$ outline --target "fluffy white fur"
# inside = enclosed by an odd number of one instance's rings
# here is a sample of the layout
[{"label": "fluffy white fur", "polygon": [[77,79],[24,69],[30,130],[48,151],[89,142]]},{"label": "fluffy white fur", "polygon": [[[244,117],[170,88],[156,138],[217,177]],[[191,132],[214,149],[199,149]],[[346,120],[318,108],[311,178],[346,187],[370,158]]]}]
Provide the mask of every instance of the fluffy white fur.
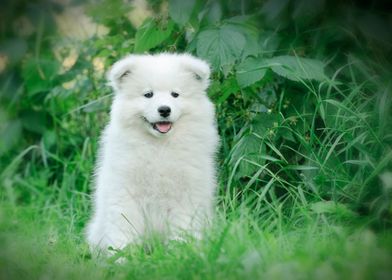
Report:
[{"label": "fluffy white fur", "polygon": [[[87,239],[92,248],[121,248],[140,239],[153,232],[161,235],[168,239],[179,239],[184,234],[190,234],[198,238],[206,222],[212,218],[215,187],[215,155],[219,139],[214,119],[214,107],[206,95],[209,79],[210,70],[207,63],[188,54],[172,54],[165,53],[156,55],[131,55],[114,64],[108,75],[109,80],[116,93],[112,104],[110,121],[103,133],[95,177],[94,214],[87,228]],[[173,122],[169,133],[163,134],[153,128],[152,123],[163,120],[157,110],[162,105],[168,106],[172,109],[168,121]],[[153,97],[147,98],[143,95],[147,92],[153,92]],[[176,99],[171,95],[172,91],[180,94]]]}]

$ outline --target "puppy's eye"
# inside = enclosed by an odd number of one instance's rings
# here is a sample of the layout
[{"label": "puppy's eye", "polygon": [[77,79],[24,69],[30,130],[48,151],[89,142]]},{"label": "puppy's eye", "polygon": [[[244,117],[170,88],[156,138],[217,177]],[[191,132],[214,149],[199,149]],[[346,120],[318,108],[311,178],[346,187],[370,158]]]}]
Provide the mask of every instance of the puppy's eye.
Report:
[{"label": "puppy's eye", "polygon": [[178,93],[174,92],[172,92],[171,95],[175,98],[176,98],[180,95]]},{"label": "puppy's eye", "polygon": [[153,96],[153,92],[148,92],[143,95],[147,98],[152,98]]}]

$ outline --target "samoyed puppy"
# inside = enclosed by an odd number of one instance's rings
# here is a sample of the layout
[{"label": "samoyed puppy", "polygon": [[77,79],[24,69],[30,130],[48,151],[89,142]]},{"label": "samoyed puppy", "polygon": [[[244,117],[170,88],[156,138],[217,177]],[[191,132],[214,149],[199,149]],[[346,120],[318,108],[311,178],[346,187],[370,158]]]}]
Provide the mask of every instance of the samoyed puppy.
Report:
[{"label": "samoyed puppy", "polygon": [[164,53],[153,55],[131,55],[115,63],[107,75],[115,93],[110,115],[110,121],[102,134],[99,155],[95,175],[94,212],[87,228],[87,240],[92,248],[106,249],[110,247],[120,249],[131,243],[139,241],[152,233],[162,236],[167,240],[180,239],[190,235],[197,238],[213,216],[214,196],[216,185],[215,157],[219,139],[214,118],[215,109],[205,93],[209,83],[210,68],[207,63],[188,54],[175,54]]}]

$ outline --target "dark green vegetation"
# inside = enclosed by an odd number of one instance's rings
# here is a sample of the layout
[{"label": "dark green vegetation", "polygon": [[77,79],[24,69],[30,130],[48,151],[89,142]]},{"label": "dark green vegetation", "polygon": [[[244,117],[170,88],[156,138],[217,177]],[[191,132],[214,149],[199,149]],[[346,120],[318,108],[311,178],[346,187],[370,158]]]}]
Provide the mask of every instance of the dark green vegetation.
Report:
[{"label": "dark green vegetation", "polygon": [[[107,34],[83,40],[71,39],[63,34],[55,15],[72,9],[52,2],[7,1],[1,12],[0,63],[1,75],[0,100],[0,278],[11,279],[47,277],[68,279],[77,278],[177,278],[226,279],[264,277],[268,279],[316,278],[335,279],[356,279],[391,278],[392,248],[391,220],[392,210],[392,106],[390,58],[392,54],[391,16],[387,6],[377,2],[362,6],[330,1],[207,1],[169,1],[169,6],[157,0],[148,1],[153,14],[136,29],[127,16],[132,7],[120,0],[84,4],[86,14],[97,23],[106,26]],[[114,264],[114,259],[92,260],[83,239],[83,228],[90,211],[90,182],[99,134],[107,119],[111,96],[110,89],[105,85],[104,70],[127,53],[156,52],[165,51],[190,52],[209,61],[213,69],[209,95],[216,105],[222,145],[218,158],[220,174],[216,224],[201,242],[157,244],[149,255],[140,245],[122,253],[130,262],[123,266]],[[21,17],[31,22],[31,28],[24,26]]]}]

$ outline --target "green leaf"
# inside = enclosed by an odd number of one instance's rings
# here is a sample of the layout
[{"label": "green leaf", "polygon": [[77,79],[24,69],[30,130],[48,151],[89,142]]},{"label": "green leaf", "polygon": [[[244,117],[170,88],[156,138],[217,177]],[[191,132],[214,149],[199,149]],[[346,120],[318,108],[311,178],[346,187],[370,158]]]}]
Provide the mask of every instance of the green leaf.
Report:
[{"label": "green leaf", "polygon": [[280,114],[276,113],[260,113],[252,120],[251,125],[252,131],[258,135],[263,138],[268,136],[271,130],[273,130],[278,127],[279,127],[282,122],[282,118]]},{"label": "green leaf", "polygon": [[265,158],[261,155],[266,155],[266,151],[265,146],[261,139],[253,134],[249,134],[242,137],[239,141],[235,146],[233,152],[231,156],[230,163],[233,167],[238,166],[236,170],[236,178],[247,177],[251,177],[265,162]]},{"label": "green leaf", "polygon": [[346,217],[352,217],[357,215],[345,205],[343,204],[332,201],[320,201],[318,202],[312,203],[310,207],[312,211],[318,214],[334,214]]},{"label": "green leaf", "polygon": [[166,40],[171,34],[174,28],[174,24],[173,21],[168,21],[166,25],[162,21],[158,21],[152,18],[145,20],[136,33],[135,38],[135,46],[134,51],[139,53],[142,52],[147,51],[157,46]]},{"label": "green leaf", "polygon": [[294,81],[308,80],[311,79],[322,81],[326,79],[324,72],[324,66],[322,62],[317,60],[292,56],[280,56],[271,58],[251,57],[246,58],[242,63],[237,66],[237,74],[236,74],[239,85],[243,88],[251,85],[263,78],[268,68],[269,68],[277,74]]},{"label": "green leaf", "polygon": [[87,14],[93,18],[97,22],[109,26],[111,21],[118,21],[120,18],[125,16],[132,8],[128,3],[122,0],[105,0],[101,1],[98,1],[87,5]]},{"label": "green leaf", "polygon": [[325,0],[298,0],[293,3],[294,5],[292,14],[292,18],[297,22],[305,24],[305,23],[309,23],[310,20],[313,19],[322,13],[325,9]]},{"label": "green leaf", "polygon": [[21,137],[22,133],[22,125],[20,119],[15,119],[17,120],[13,120],[5,122],[4,126],[0,126],[0,155],[7,152],[8,151],[20,141],[23,137]]},{"label": "green leaf", "polygon": [[195,0],[185,0],[187,1],[181,0],[169,0],[169,14],[173,21],[181,26],[183,26],[188,22],[190,18],[196,2]]},{"label": "green leaf", "polygon": [[266,59],[266,66],[271,68],[275,73],[288,79],[295,81],[300,81],[305,79],[309,80],[314,79],[312,80],[322,81],[326,79],[326,76],[324,72],[324,64],[318,60],[293,56],[278,56],[272,58]]},{"label": "green leaf", "polygon": [[261,48],[263,55],[263,57],[271,57],[277,50],[279,46],[281,39],[278,35],[277,33],[273,32],[265,31],[260,34],[259,39],[259,44]]},{"label": "green leaf", "polygon": [[28,49],[28,45],[25,39],[19,38],[7,38],[7,40],[3,40],[0,44],[0,52],[1,54],[6,56],[9,64],[12,64],[20,62],[27,51]]},{"label": "green leaf", "polygon": [[273,85],[267,85],[262,88],[259,93],[259,96],[261,100],[267,107],[272,108],[277,101],[277,95],[276,90]]},{"label": "green leaf", "polygon": [[[199,15],[200,25],[203,26],[214,25],[221,21],[223,14],[222,7],[222,3],[219,2],[221,1],[205,1],[207,2],[204,6],[203,10]],[[200,3],[204,1],[198,1]]]},{"label": "green leaf", "polygon": [[289,0],[267,0],[263,5],[261,11],[263,15],[265,15],[268,20],[271,21],[279,17],[284,11],[287,7],[289,3]]},{"label": "green leaf", "polygon": [[221,66],[226,65],[233,65],[237,59],[239,59],[242,53],[245,46],[246,41],[244,36],[239,32],[233,28],[228,25],[224,25],[217,28],[209,29],[202,31],[197,37],[197,52],[198,56],[205,59],[210,62],[214,70],[218,70]]},{"label": "green leaf", "polygon": [[221,90],[220,92],[222,93],[217,102],[217,104],[220,104],[227,100],[231,94],[233,94],[239,91],[240,89],[236,80],[233,76],[225,80],[221,86]]},{"label": "green leaf", "polygon": [[302,171],[315,170],[319,170],[319,167],[315,166],[305,165],[292,165],[287,167],[288,170],[298,170]]},{"label": "green leaf", "polygon": [[36,59],[34,58],[27,61],[23,66],[22,71],[22,75],[24,79],[24,83],[28,93],[30,96],[40,92],[49,91],[53,87],[52,83],[54,78],[57,74],[59,67],[58,62],[53,59]]},{"label": "green leaf", "polygon": [[241,63],[237,66],[236,76],[238,83],[241,88],[244,88],[255,83],[263,78],[266,72],[266,69],[263,64],[263,60],[259,58],[249,57],[246,59]]},{"label": "green leaf", "polygon": [[293,134],[290,130],[290,129],[286,127],[282,127],[278,130],[277,135],[278,136],[279,136],[286,140],[293,142],[296,142],[296,140]]},{"label": "green leaf", "polygon": [[28,110],[21,113],[21,120],[22,124],[25,129],[39,134],[43,134],[46,129],[46,121],[47,117],[45,113],[45,112],[40,111]]},{"label": "green leaf", "polygon": [[100,99],[96,100],[94,100],[90,102],[83,107],[83,111],[89,113],[93,113],[101,111],[104,111],[106,108],[104,100]]},{"label": "green leaf", "polygon": [[43,135],[43,137],[42,139],[45,146],[48,149],[52,147],[56,144],[57,137],[55,131],[51,130],[46,130]]},{"label": "green leaf", "polygon": [[331,201],[321,201],[310,204],[310,208],[311,208],[313,212],[318,213],[316,214],[329,213],[334,212],[334,211],[336,208],[335,202]]},{"label": "green leaf", "polygon": [[244,49],[242,55],[243,57],[252,56],[250,55],[256,56],[265,50],[261,47],[259,41],[260,31],[257,22],[254,17],[248,16],[235,16],[225,21],[225,24],[229,26],[234,30],[238,31],[240,33],[244,36],[246,41]]}]

